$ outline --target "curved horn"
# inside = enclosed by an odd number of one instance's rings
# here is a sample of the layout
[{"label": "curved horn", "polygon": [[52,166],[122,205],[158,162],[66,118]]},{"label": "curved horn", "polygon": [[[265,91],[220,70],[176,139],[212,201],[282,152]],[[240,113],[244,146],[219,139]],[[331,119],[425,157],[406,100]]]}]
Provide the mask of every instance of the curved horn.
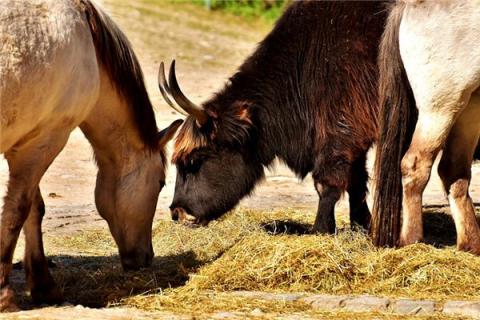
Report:
[{"label": "curved horn", "polygon": [[190,114],[196,118],[196,120],[200,126],[204,125],[208,120],[208,116],[205,111],[200,107],[196,105],[192,102],[184,95],[179,86],[176,78],[175,67],[175,60],[173,60],[170,67],[169,76],[169,81],[171,94],[174,99],[180,107]]},{"label": "curved horn", "polygon": [[158,76],[158,83],[160,91],[164,99],[170,107],[171,107],[176,111],[181,114],[185,116],[188,116],[187,112],[186,114],[182,109],[177,108],[177,107],[170,99],[169,94],[171,94],[171,92],[165,77],[164,64],[162,61],[160,64]]}]

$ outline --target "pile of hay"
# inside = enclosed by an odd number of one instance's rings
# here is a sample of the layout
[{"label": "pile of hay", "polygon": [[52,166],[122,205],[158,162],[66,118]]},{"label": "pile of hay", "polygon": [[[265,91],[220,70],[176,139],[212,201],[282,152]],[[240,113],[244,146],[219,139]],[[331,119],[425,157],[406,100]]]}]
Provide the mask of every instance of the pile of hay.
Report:
[{"label": "pile of hay", "polygon": [[[65,290],[68,301],[89,305],[93,301],[100,305],[121,304],[148,310],[173,310],[177,312],[197,313],[230,310],[250,311],[255,308],[276,312],[293,312],[307,309],[299,303],[259,302],[236,296],[228,295],[228,291],[243,290],[278,292],[302,292],[340,294],[370,294],[386,296],[400,296],[441,300],[450,299],[480,299],[480,258],[467,253],[458,252],[451,246],[440,249],[422,243],[397,250],[375,248],[365,235],[342,229],[337,236],[311,235],[308,231],[314,216],[301,211],[289,210],[270,212],[259,212],[248,210],[236,210],[217,222],[213,222],[207,227],[193,229],[168,221],[160,221],[154,226],[153,243],[156,255],[152,269],[126,273],[122,273],[114,244],[108,232],[88,232],[84,234],[55,240],[56,246],[64,252],[81,251],[83,256],[78,257],[59,255],[53,257],[61,267],[54,269],[54,275]],[[426,220],[438,224],[430,227],[452,228],[447,216],[434,211]],[[453,240],[447,239],[443,243],[450,244]]]},{"label": "pile of hay", "polygon": [[429,245],[419,244],[396,250],[375,248],[365,236],[349,232],[345,232],[336,237],[320,236],[273,236],[265,234],[257,234],[246,237],[212,264],[200,270],[199,274],[194,276],[187,286],[197,289],[222,291],[243,290],[280,291],[301,291],[341,294],[368,294],[392,296],[405,296],[423,298],[480,298],[480,259],[467,253],[458,252],[453,249],[436,249]]},{"label": "pile of hay", "polygon": [[[312,235],[305,231],[314,216],[295,211],[261,213],[248,211],[234,213],[223,221],[212,225],[225,241],[235,239],[234,245],[230,247],[231,242],[224,246],[225,250],[219,258],[199,269],[184,286],[158,294],[128,298],[123,302],[144,309],[169,308],[189,310],[220,310],[224,308],[239,310],[247,310],[253,306],[246,299],[221,296],[223,292],[242,290],[281,292],[305,292],[339,294],[370,294],[386,296],[399,296],[440,300],[451,299],[480,299],[480,283],[477,278],[480,273],[480,258],[467,253],[456,251],[454,247],[438,249],[431,245],[419,244],[397,250],[375,248],[364,234],[343,230],[336,236]],[[438,212],[427,213],[427,221],[436,221],[439,227],[453,227],[444,218],[438,217]],[[295,309],[299,307],[287,303],[281,306],[277,304],[266,309]],[[189,247],[199,239],[191,234],[182,240]],[[216,241],[209,228],[195,230]],[[236,221],[232,226],[223,225],[229,221]],[[233,228],[225,233],[224,227]]]}]

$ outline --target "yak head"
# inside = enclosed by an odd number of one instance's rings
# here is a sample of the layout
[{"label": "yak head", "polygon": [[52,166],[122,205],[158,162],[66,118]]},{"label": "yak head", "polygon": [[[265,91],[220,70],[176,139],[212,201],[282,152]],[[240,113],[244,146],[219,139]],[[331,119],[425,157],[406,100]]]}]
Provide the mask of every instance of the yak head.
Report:
[{"label": "yak head", "polygon": [[[255,111],[254,105],[249,101],[233,99],[223,92],[201,106],[196,105],[187,98],[180,89],[175,74],[175,60],[170,67],[168,83],[165,76],[163,62],[160,66],[159,75],[159,87],[164,98],[171,107],[187,116],[183,125],[180,129],[175,144],[172,162],[176,165],[177,173],[174,197],[170,208],[173,219],[192,225],[205,225],[210,221],[219,217],[236,206],[241,199],[252,191],[257,181],[263,177],[264,171],[263,166],[259,160],[257,151],[258,139],[258,128],[254,125]],[[175,101],[181,109],[177,107],[173,101]]]}]

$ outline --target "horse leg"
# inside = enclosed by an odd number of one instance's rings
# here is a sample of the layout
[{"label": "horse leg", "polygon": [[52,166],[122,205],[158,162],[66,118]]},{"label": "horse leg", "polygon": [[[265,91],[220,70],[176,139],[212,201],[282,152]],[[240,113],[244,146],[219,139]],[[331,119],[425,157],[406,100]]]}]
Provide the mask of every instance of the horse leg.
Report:
[{"label": "horse leg", "polygon": [[45,212],[45,205],[39,188],[38,188],[28,216],[23,227],[26,242],[25,247],[24,265],[26,276],[27,285],[30,291],[32,299],[36,303],[56,304],[63,301],[63,296],[50,273],[48,268],[48,264],[44,252],[41,227],[42,220]]},{"label": "horse leg", "polygon": [[33,203],[37,195],[38,185],[44,173],[53,160],[63,148],[68,138],[68,134],[54,137],[50,136],[33,139],[26,142],[5,154],[9,167],[10,172],[7,193],[5,197],[3,210],[1,218],[0,233],[0,311],[7,311],[18,310],[14,300],[14,293],[9,284],[9,277],[12,267],[12,260],[15,247],[22,227],[30,212]]},{"label": "horse leg", "polygon": [[424,190],[429,180],[432,166],[437,155],[444,143],[452,125],[455,120],[455,112],[442,114],[433,112],[424,112],[419,106],[419,118],[413,136],[411,144],[401,162],[402,181],[403,189],[403,199],[402,203],[403,209],[402,224],[399,242],[400,247],[418,242],[423,239],[422,198]]},{"label": "horse leg", "polygon": [[368,184],[368,173],[366,169],[366,153],[363,153],[352,165],[352,169],[351,169],[349,185],[347,190],[349,194],[350,220],[352,230],[358,227],[362,228],[367,231],[370,225],[371,215],[367,203],[366,198],[368,191],[367,182]]},{"label": "horse leg", "polygon": [[[432,164],[438,152],[443,146],[455,121],[467,106],[473,93],[478,86],[478,68],[480,61],[476,50],[475,33],[465,32],[472,29],[462,16],[470,11],[470,7],[453,4],[447,9],[433,4],[425,6],[407,3],[403,15],[399,29],[399,45],[401,57],[414,96],[418,111],[418,119],[410,146],[403,158],[401,164],[403,191],[403,218],[399,241],[401,245],[407,245],[421,240],[423,236],[422,213],[422,194],[430,176]],[[458,41],[461,36],[462,42]]]},{"label": "horse leg", "polygon": [[[448,197],[452,215],[455,222],[457,237],[457,249],[467,251],[480,255],[480,230],[476,219],[474,206],[468,191],[471,178],[471,165],[474,151],[478,141],[479,135],[478,124],[480,120],[480,115],[477,108],[469,108],[474,100],[472,100],[470,104],[457,120],[448,137],[447,141],[438,170]],[[480,98],[476,100],[480,106]]]}]

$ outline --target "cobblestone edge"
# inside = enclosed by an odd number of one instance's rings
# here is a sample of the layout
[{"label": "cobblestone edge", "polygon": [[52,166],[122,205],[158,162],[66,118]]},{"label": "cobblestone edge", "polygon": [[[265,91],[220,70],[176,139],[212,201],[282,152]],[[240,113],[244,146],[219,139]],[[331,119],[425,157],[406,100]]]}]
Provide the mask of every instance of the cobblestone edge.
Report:
[{"label": "cobblestone edge", "polygon": [[381,297],[370,295],[338,295],[295,293],[271,293],[251,291],[238,291],[229,293],[235,296],[240,296],[253,299],[273,301],[292,302],[300,302],[309,305],[312,309],[320,311],[340,311],[342,310],[352,312],[376,312],[389,313],[403,315],[428,315],[443,314],[451,316],[458,316],[469,317],[473,319],[480,319],[480,301],[466,301],[454,300],[443,302],[432,300],[421,300],[405,298],[393,298]]},{"label": "cobblestone edge", "polygon": [[[451,300],[443,302],[431,300],[423,300],[404,298],[391,298],[368,295],[341,295],[294,293],[273,293],[254,291],[235,291],[233,292],[222,292],[222,295],[228,295],[256,300],[300,303],[308,307],[303,311],[317,311],[336,312],[341,311],[357,313],[379,312],[386,314],[392,314],[412,316],[427,316],[444,315],[475,319],[480,319],[480,301],[469,301]],[[196,319],[195,316],[166,311],[148,312],[136,309],[119,307],[98,309],[93,309],[79,305],[75,306],[68,304],[58,307],[49,307],[15,313],[0,314],[0,319],[39,319],[62,320],[68,318],[77,318],[80,314],[82,319],[89,320],[109,320],[154,319],[187,320]],[[210,319],[225,319],[229,320],[255,318],[272,318],[286,320],[315,319],[299,313],[287,314],[276,314],[264,313],[259,307],[249,313],[233,311],[221,311],[206,315]],[[206,293],[215,295],[215,292],[206,291]]]}]

